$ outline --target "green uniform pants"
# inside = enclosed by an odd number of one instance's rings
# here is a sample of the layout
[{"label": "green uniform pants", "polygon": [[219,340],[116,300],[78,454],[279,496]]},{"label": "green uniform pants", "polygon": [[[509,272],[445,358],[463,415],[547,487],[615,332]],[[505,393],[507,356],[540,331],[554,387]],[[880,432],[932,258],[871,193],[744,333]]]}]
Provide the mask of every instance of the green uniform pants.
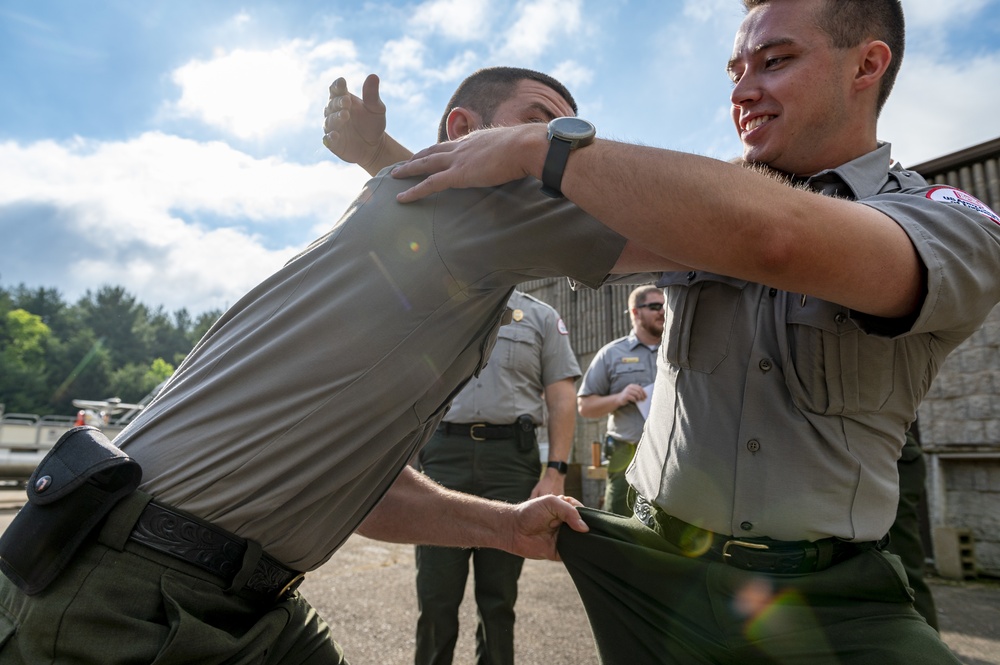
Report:
[{"label": "green uniform pants", "polygon": [[[476,633],[476,664],[481,665],[508,665],[514,663],[514,631],[517,584],[524,559],[499,550],[417,546],[416,551],[416,583],[419,613],[417,625],[415,664],[420,665],[443,665],[451,663],[459,632],[458,611],[463,598],[471,559],[474,569],[474,583],[478,622]],[[419,453],[420,468],[432,479],[449,488],[496,500],[519,502],[527,499],[540,477],[541,467],[537,445],[522,450],[515,439],[476,441],[466,436],[443,435],[439,430]]]},{"label": "green uniform pants", "polygon": [[897,464],[899,475],[900,494],[896,518],[889,532],[890,538],[889,550],[898,555],[903,563],[914,598],[914,606],[931,626],[938,630],[937,613],[932,594],[924,578],[925,553],[920,533],[919,508],[925,497],[926,463],[921,448],[911,432],[907,432],[907,440]]},{"label": "green uniform pants", "polygon": [[65,569],[41,594],[25,596],[6,576],[0,574],[0,665],[76,664],[129,665],[251,664],[256,665],[347,665],[339,646],[332,640],[329,627],[297,592],[283,601],[263,607],[224,591],[222,580],[174,558],[125,540],[133,524],[123,521],[122,510],[115,508],[102,532],[83,545]]},{"label": "green uniform pants", "polygon": [[628,493],[629,487],[625,474],[636,452],[636,444],[618,440],[608,437],[605,447],[606,456],[608,460],[607,470],[608,474],[606,483],[603,510],[627,517],[632,514],[628,501]]},{"label": "green uniform pants", "polygon": [[819,572],[801,575],[769,575],[740,570],[725,564],[689,558],[635,518],[580,509],[591,530],[584,535],[563,527],[559,535],[559,552],[576,585],[586,608],[602,664],[618,665],[676,664],[887,665],[936,665],[960,663],[913,607],[901,564],[895,555],[871,550]]}]

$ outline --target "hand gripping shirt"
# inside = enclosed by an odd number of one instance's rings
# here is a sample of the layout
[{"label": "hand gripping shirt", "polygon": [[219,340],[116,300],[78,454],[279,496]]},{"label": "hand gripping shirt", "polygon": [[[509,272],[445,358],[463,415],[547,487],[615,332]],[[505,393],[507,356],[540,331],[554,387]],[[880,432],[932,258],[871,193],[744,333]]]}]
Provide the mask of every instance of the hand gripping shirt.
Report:
[{"label": "hand gripping shirt", "polygon": [[542,196],[536,181],[530,179],[496,188],[447,191],[409,205],[398,204],[394,197],[413,183],[395,180],[385,171],[370,182],[333,229],[231,307],[190,353],[161,393],[115,441],[144,467],[143,488],[159,499],[260,543],[267,552],[295,570],[311,570],[322,564],[357,527],[414,453],[432,433],[451,398],[484,363],[508,310],[506,304],[516,283],[564,274],[593,287],[600,286],[625,246],[625,240],[567,202]]},{"label": "hand gripping shirt", "polygon": [[[656,375],[656,351],[644,345],[632,331],[626,336],[610,342],[598,351],[587,370],[578,393],[581,397],[589,395],[605,396],[618,393],[632,383],[645,387],[653,383]],[[635,403],[630,403],[611,412],[607,420],[607,434],[625,442],[634,443],[639,442],[646,420]]]},{"label": "hand gripping shirt", "polygon": [[568,332],[555,308],[529,295],[515,290],[507,304],[512,313],[511,322],[500,327],[495,345],[483,370],[456,395],[443,419],[455,423],[474,423],[513,424],[521,414],[531,416],[536,426],[545,425],[545,405],[543,394],[545,386],[569,378],[580,377],[580,368],[569,342]]},{"label": "hand gripping shirt", "polygon": [[904,442],[904,434],[946,355],[979,327],[1000,297],[1000,220],[981,203],[952,188],[930,187],[918,174],[890,167],[890,147],[885,143],[871,153],[808,180],[813,190],[856,200],[888,215],[908,234],[926,269],[926,294],[915,317],[905,321],[877,319],[817,298],[699,271],[664,273],[666,321],[649,421],[627,478],[637,490],[669,514],[717,533],[785,540],[813,540],[830,536],[865,542],[882,538],[894,520],[898,495],[896,463]]}]

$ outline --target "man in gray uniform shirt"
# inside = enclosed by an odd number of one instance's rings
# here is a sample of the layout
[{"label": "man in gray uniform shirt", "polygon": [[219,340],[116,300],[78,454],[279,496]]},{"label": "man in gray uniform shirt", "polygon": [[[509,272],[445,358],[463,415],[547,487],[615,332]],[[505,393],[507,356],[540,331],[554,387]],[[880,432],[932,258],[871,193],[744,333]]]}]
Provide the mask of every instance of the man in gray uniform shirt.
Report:
[{"label": "man in gray uniform shirt", "polygon": [[[523,556],[556,558],[555,531],[562,520],[586,530],[571,502],[550,495],[512,506],[442,489],[407,465],[436,427],[452,397],[486,362],[500,326],[512,319],[506,302],[518,282],[564,274],[596,288],[613,269],[623,273],[648,269],[649,256],[569,203],[542,195],[533,181],[446,194],[416,206],[399,206],[395,197],[413,183],[384,176],[373,179],[333,228],[229,309],[195,347],[157,397],[115,440],[143,468],[141,489],[121,499],[75,551],[59,539],[76,531],[72,518],[78,509],[86,525],[99,506],[90,506],[96,488],[114,490],[102,462],[89,467],[83,484],[62,465],[45,464],[29,490],[30,508],[19,514],[0,542],[0,663],[82,662],[117,663],[342,663],[343,655],[325,623],[294,589],[302,573],[322,565],[355,529],[377,539],[438,545],[497,547]],[[534,81],[513,91],[512,103],[552,116],[573,114],[572,102],[553,87]],[[48,543],[40,554],[65,566],[56,576],[38,575],[30,553]],[[111,448],[90,430],[75,430],[70,442],[90,441],[101,454]],[[54,511],[58,520],[51,529],[38,516]]]},{"label": "man in gray uniform shirt", "polygon": [[[575,427],[574,389],[580,370],[563,321],[552,307],[516,290],[507,305],[512,311],[512,322],[502,327],[485,369],[457,395],[436,433],[418,455],[418,468],[445,487],[510,503],[545,494],[562,494]],[[478,622],[476,637],[478,663],[499,665],[514,662],[514,608],[523,558],[499,550],[418,546],[416,552],[418,609],[415,662],[419,665],[451,663],[459,631],[458,613],[464,594],[471,557],[473,563]],[[545,118],[536,106],[499,103],[518,88],[544,83],[557,86],[543,74],[519,68],[495,67],[478,70],[461,83],[447,105],[439,125],[439,141],[453,140],[483,126],[517,124]],[[364,100],[351,96],[343,79],[335,81],[327,109],[329,130],[337,129],[336,138],[327,136],[326,146],[343,160],[362,164],[371,173],[411,155],[385,132],[385,108],[378,94],[378,77],[370,76],[364,86]],[[534,427],[543,423],[548,410],[548,463],[542,473]]]},{"label": "man in gray uniform shirt", "polygon": [[482,187],[530,176],[546,178],[583,209],[670,263],[658,284],[665,289],[667,316],[649,419],[627,477],[637,494],[632,518],[581,509],[591,529],[586,535],[563,528],[558,548],[581,593],[603,663],[796,663],[934,665],[959,662],[915,609],[900,559],[883,548],[898,505],[897,459],[920,402],[946,356],[979,327],[1000,298],[1000,216],[966,193],[947,186],[933,186],[891,161],[891,146],[877,140],[877,121],[903,56],[903,14],[899,0],[744,0],[747,8],[727,69],[732,81],[732,117],[743,144],[743,159],[790,175],[810,192],[760,173],[701,156],[599,139],[569,152],[564,168],[553,175],[550,156],[567,154],[543,127],[526,126],[478,131],[460,142],[429,147],[393,172],[397,177],[432,174],[399,197],[407,203],[447,187]]},{"label": "man in gray uniform shirt", "polygon": [[664,296],[660,289],[653,285],[639,286],[631,292],[628,299],[632,328],[628,335],[611,342],[598,351],[587,370],[578,393],[578,407],[580,415],[587,418],[608,417],[604,450],[608,472],[603,509],[621,515],[628,515],[632,512],[626,500],[628,484],[625,478],[625,471],[632,459],[645,424],[645,417],[637,405],[648,399],[647,388],[651,389],[656,373],[656,356],[663,330],[664,316]]},{"label": "man in gray uniform shirt", "polygon": [[[448,488],[492,499],[515,503],[542,494],[562,494],[575,425],[574,392],[580,369],[569,343],[567,329],[553,307],[516,290],[507,303],[512,312],[512,322],[502,327],[486,367],[455,398],[440,427],[418,454],[418,467],[431,478]],[[470,560],[474,567],[474,595],[477,608],[476,650],[478,663],[501,665],[514,663],[515,602],[523,558],[494,548],[448,548],[421,544],[416,550],[418,610],[415,662],[419,665],[451,663],[459,631],[458,611],[464,595]],[[534,426],[543,424],[548,410],[549,459],[543,474]]]}]

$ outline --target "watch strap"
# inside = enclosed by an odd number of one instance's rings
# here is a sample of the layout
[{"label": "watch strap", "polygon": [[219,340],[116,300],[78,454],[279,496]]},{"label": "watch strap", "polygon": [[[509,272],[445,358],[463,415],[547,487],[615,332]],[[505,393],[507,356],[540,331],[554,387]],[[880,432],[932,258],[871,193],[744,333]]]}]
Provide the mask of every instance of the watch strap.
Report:
[{"label": "watch strap", "polygon": [[570,141],[556,137],[552,137],[549,142],[549,149],[543,166],[541,191],[548,196],[555,198],[562,198],[561,183],[572,145]]},{"label": "watch strap", "polygon": [[549,461],[547,464],[547,468],[553,468],[557,470],[560,474],[565,475],[568,471],[569,468],[567,462],[563,461]]}]

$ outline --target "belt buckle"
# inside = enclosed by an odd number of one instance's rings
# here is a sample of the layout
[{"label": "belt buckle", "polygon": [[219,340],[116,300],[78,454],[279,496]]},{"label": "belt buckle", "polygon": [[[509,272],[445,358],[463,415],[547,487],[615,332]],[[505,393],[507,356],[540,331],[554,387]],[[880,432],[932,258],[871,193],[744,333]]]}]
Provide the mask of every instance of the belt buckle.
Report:
[{"label": "belt buckle", "polygon": [[756,543],[734,539],[732,539],[725,542],[722,552],[723,559],[727,559],[733,556],[729,551],[730,547],[733,546],[754,550],[767,550],[771,549],[768,545],[760,543]]},{"label": "belt buckle", "polygon": [[276,600],[279,601],[283,599],[295,591],[300,586],[303,581],[305,576],[305,572],[300,572],[289,581],[276,595]]},{"label": "belt buckle", "polygon": [[476,441],[484,441],[487,439],[484,437],[480,437],[475,434],[475,428],[485,428],[487,424],[483,423],[478,423],[470,425],[469,430],[469,434],[470,438]]}]

